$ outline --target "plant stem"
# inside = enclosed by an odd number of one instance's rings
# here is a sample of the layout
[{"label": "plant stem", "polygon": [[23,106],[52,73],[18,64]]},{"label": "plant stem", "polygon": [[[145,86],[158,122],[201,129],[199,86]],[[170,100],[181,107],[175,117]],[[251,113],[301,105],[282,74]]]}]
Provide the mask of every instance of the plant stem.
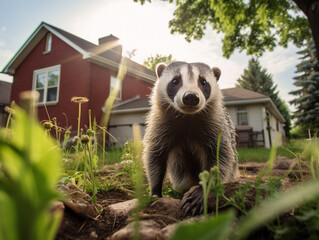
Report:
[{"label": "plant stem", "polygon": [[81,102],[79,102],[79,107],[78,122],[78,128],[77,135],[79,138],[80,134],[80,127],[81,113]]},{"label": "plant stem", "polygon": [[12,112],[9,112],[9,113],[6,125],[6,129],[8,130],[10,119],[11,121]]},{"label": "plant stem", "polygon": [[89,109],[89,129],[92,130],[91,117],[91,109]]},{"label": "plant stem", "polygon": [[87,145],[85,144],[84,148],[85,156],[84,163],[84,167],[83,182],[83,192],[85,192],[86,180],[86,169],[87,155]]},{"label": "plant stem", "polygon": [[102,164],[102,168],[104,166],[105,162],[105,134],[106,136],[104,129],[102,129],[103,137],[103,149]]},{"label": "plant stem", "polygon": [[93,161],[91,151],[91,149],[90,146],[88,152],[89,150],[90,169],[91,173],[90,172],[92,184],[93,197],[96,193],[95,186],[94,172]]}]

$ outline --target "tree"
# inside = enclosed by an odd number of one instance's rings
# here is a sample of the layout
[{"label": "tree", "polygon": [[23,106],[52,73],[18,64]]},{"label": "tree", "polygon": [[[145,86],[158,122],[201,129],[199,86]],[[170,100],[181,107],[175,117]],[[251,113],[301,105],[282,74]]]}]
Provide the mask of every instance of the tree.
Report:
[{"label": "tree", "polygon": [[[237,48],[241,51],[246,50],[248,55],[255,55],[259,56],[267,49],[271,51],[277,44],[287,47],[289,41],[299,47],[303,44],[304,40],[309,40],[312,34],[318,54],[319,52],[319,30],[318,26],[319,20],[319,0],[269,0],[259,1],[251,0],[247,1],[243,0],[182,0],[176,2],[177,8],[174,13],[174,18],[168,23],[171,29],[171,33],[177,33],[184,34],[187,41],[191,41],[191,39],[200,39],[204,36],[206,28],[209,25],[218,32],[224,33],[223,44],[223,55],[228,58]],[[146,0],[134,0],[142,3]],[[170,3],[174,0],[168,0]]]},{"label": "tree", "polygon": [[279,98],[277,89],[277,85],[274,84],[271,74],[267,73],[267,70],[262,68],[258,60],[259,59],[252,58],[248,64],[248,68],[243,70],[245,71],[238,80],[237,78],[237,82],[236,86],[244,88],[253,91],[269,96],[284,118],[286,122],[284,128],[286,137],[290,137],[290,131],[291,125],[289,109],[287,105],[283,100]]},{"label": "tree", "polygon": [[298,52],[301,56],[301,62],[296,66],[297,70],[296,71],[299,75],[294,78],[295,80],[294,85],[298,87],[298,89],[289,93],[297,97],[289,103],[296,105],[294,106],[297,108],[292,117],[296,119],[295,125],[299,125],[304,127],[304,129],[309,128],[314,131],[319,131],[319,65],[318,60],[316,57],[316,50],[312,41],[310,41],[305,49]]},{"label": "tree", "polygon": [[156,54],[153,58],[153,56],[148,57],[145,61],[144,59],[143,65],[151,70],[155,71],[156,65],[159,63],[169,63],[173,61],[172,59],[172,55],[170,54],[167,56],[159,54]]}]

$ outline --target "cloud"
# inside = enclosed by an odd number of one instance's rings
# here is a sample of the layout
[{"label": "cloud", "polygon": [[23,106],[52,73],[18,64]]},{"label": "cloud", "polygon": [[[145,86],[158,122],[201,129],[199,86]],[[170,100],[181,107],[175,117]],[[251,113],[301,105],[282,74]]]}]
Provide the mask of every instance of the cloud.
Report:
[{"label": "cloud", "polygon": [[0,71],[4,68],[7,63],[13,55],[14,54],[11,50],[5,49],[5,41],[4,41],[0,39]]},{"label": "cloud", "polygon": [[263,67],[267,69],[267,71],[274,75],[277,74],[284,72],[292,67],[296,66],[297,65],[299,61],[298,57],[296,53],[299,50],[293,45],[289,45],[289,47],[288,48],[284,48],[279,46],[272,52],[267,52],[260,60]]}]

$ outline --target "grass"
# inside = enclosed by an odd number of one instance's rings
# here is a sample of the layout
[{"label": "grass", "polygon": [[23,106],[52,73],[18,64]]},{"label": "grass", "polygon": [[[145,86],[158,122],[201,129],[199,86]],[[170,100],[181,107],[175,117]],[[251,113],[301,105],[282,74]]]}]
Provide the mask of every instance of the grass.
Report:
[{"label": "grass", "polygon": [[[262,148],[237,148],[239,162],[264,162],[268,161],[270,154],[270,149]],[[292,152],[297,153],[302,153],[304,149],[304,140],[292,140],[288,143],[284,144],[284,146],[283,147],[288,149]],[[284,149],[279,147],[277,150],[277,156],[283,156],[292,159],[296,157],[293,154],[288,151]]]},{"label": "grass", "polygon": [[[144,177],[141,159],[141,141],[140,130],[137,126],[133,127],[134,133],[134,144],[126,144],[125,148],[113,147],[105,153],[97,141],[96,135],[97,126],[95,121],[92,128],[90,115],[90,125],[85,134],[78,135],[77,146],[70,150],[66,149],[64,144],[60,149],[60,137],[59,128],[54,119],[54,124],[49,124],[46,131],[34,122],[34,117],[21,113],[17,110],[11,129],[6,128],[0,136],[0,215],[6,216],[6,221],[0,221],[0,238],[7,239],[31,239],[53,239],[57,229],[61,213],[57,212],[50,215],[48,209],[52,200],[61,199],[55,188],[57,181],[60,177],[62,155],[65,162],[64,167],[63,181],[74,182],[86,192],[93,192],[92,199],[95,203],[95,193],[102,189],[120,188],[134,194],[139,201],[139,206],[135,213],[135,238],[139,239],[139,212],[144,208],[149,192],[144,183]],[[294,235],[297,228],[295,222],[290,225],[281,225],[279,221],[274,225],[271,221],[275,219],[279,220],[279,214],[302,205],[303,209],[297,212],[300,217],[296,219],[306,226],[313,220],[319,220],[319,191],[318,187],[319,161],[318,140],[309,141],[310,147],[305,146],[306,141],[298,140],[291,141],[280,148],[271,150],[262,148],[238,149],[239,161],[244,162],[250,161],[269,162],[269,170],[277,155],[284,156],[288,158],[300,157],[309,160],[313,177],[313,181],[291,191],[283,194],[279,192],[280,178],[270,178],[265,184],[258,180],[253,184],[256,190],[256,207],[248,211],[244,209],[245,194],[250,186],[246,185],[239,188],[239,204],[231,198],[226,198],[223,193],[224,184],[213,184],[214,195],[223,197],[227,202],[243,212],[244,216],[238,219],[233,212],[218,214],[218,196],[216,200],[215,217],[209,217],[203,222],[185,227],[174,235],[173,239],[243,239],[268,221],[267,227],[274,235],[282,237],[276,239],[288,239],[285,234],[290,233]],[[107,174],[103,179],[97,171],[104,165],[120,162],[122,160],[128,160],[121,168],[108,169]],[[56,138],[54,142],[49,135],[49,131],[53,126],[56,131]],[[265,199],[258,198],[257,193],[264,189],[267,195]],[[315,225],[310,232],[319,232],[319,226]],[[218,163],[216,167],[217,174],[213,179],[219,180]],[[66,138],[69,138],[69,131],[64,129]],[[303,230],[299,239],[305,239]],[[213,170],[210,175],[215,175]],[[103,130],[103,126],[98,128]],[[101,145],[105,147],[105,142]]]}]

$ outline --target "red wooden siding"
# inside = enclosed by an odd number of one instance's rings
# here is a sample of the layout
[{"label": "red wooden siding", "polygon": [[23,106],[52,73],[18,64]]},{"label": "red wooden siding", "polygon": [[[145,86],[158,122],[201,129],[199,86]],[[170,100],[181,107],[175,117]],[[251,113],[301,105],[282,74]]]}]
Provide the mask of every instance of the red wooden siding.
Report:
[{"label": "red wooden siding", "polygon": [[[46,36],[45,36],[26,58],[16,71],[13,84],[11,99],[18,102],[19,98],[19,93],[26,90],[31,90],[32,88],[33,71],[35,70],[61,64],[60,75],[59,102],[55,105],[47,106],[47,108],[51,118],[56,117],[58,121],[59,126],[66,127],[66,120],[63,113],[67,114],[68,122],[68,126],[72,125],[72,130],[77,130],[77,122],[78,108],[77,104],[70,101],[73,96],[80,96],[89,97],[89,84],[90,64],[86,61],[82,59],[82,55],[58,38],[53,35],[51,52],[47,54],[43,54],[45,48]],[[88,122],[87,118],[85,114],[88,110],[88,104],[82,104],[82,126]],[[44,106],[40,106],[38,109],[39,120],[44,120],[48,119]]]},{"label": "red wooden siding", "polygon": [[[81,128],[84,128],[84,124],[88,127],[88,110],[91,109],[92,113],[92,121],[95,116],[99,125],[102,114],[102,107],[109,94],[110,86],[110,78],[117,75],[117,71],[106,68],[83,59],[80,53],[54,35],[52,35],[52,48],[51,52],[47,54],[43,54],[46,42],[46,35],[31,52],[16,71],[13,82],[11,99],[19,103],[19,93],[23,91],[32,89],[33,71],[36,70],[61,64],[60,73],[59,100],[57,104],[46,106],[51,118],[56,117],[58,121],[58,125],[65,128],[72,125],[72,131],[77,131],[78,104],[71,102],[71,97],[76,96],[87,97],[90,102],[82,104]],[[127,100],[136,96],[145,97],[149,96],[153,84],[127,74],[123,82],[122,96],[122,100]],[[40,121],[48,119],[44,106],[38,106],[38,113]],[[64,113],[67,115],[68,123],[67,122]]]}]

